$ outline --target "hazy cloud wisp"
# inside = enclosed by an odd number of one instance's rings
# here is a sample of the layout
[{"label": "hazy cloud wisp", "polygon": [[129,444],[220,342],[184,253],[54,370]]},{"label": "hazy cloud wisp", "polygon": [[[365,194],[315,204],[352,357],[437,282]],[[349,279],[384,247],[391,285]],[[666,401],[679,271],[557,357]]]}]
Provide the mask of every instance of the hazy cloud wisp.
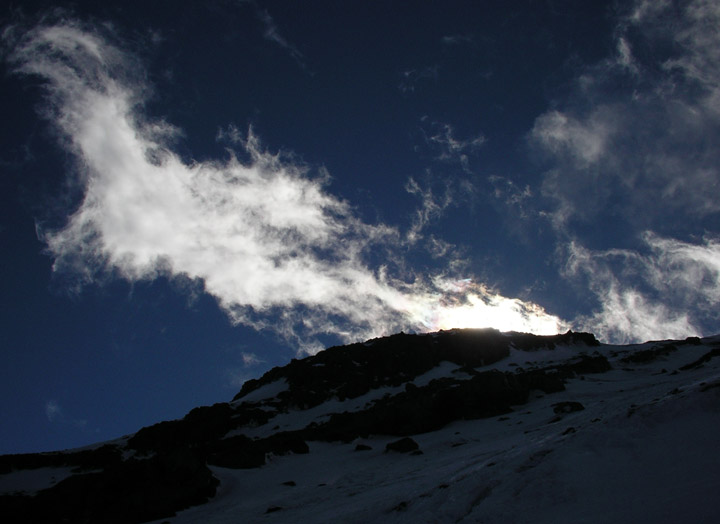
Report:
[{"label": "hazy cloud wisp", "polygon": [[[550,203],[541,214],[551,219],[561,251],[566,254],[564,276],[574,282],[587,284],[600,305],[595,313],[574,319],[574,325],[594,331],[607,340],[624,342],[661,337],[679,337],[701,333],[709,326],[717,326],[718,316],[713,313],[720,302],[720,253],[716,239],[717,229],[708,229],[720,212],[720,151],[717,147],[720,125],[720,3],[701,0],[680,3],[643,0],[632,5],[617,21],[615,55],[583,70],[575,80],[575,90],[566,103],[538,116],[529,138],[551,163],[542,180],[542,194]],[[587,249],[596,240],[585,235],[583,227],[599,227],[613,222],[621,248]],[[698,231],[707,238],[698,242]]]},{"label": "hazy cloud wisp", "polygon": [[[674,212],[697,218],[720,212],[720,201],[714,196],[720,186],[720,152],[711,138],[720,134],[720,31],[720,4],[698,0],[685,3],[676,10],[667,2],[638,2],[635,9],[620,20],[617,32],[617,54],[581,72],[576,81],[576,89],[571,103],[538,116],[531,134],[531,141],[553,157],[554,168],[547,173],[544,184],[545,195],[557,201],[558,224],[566,225],[568,219],[593,216],[608,208],[642,229],[652,227],[652,222]],[[639,59],[633,53],[634,47],[646,50]],[[598,202],[588,210],[589,195]]]},{"label": "hazy cloud wisp", "polygon": [[[63,143],[75,156],[84,198],[62,229],[40,230],[57,272],[74,274],[84,285],[110,273],[131,281],[179,275],[200,282],[235,322],[276,330],[310,352],[319,348],[315,335],[331,332],[348,341],[404,329],[430,330],[440,327],[494,327],[550,333],[566,327],[563,322],[535,305],[503,297],[485,286],[447,276],[426,277],[395,274],[386,266],[370,268],[363,258],[370,248],[380,245],[389,250],[402,237],[393,226],[364,224],[353,215],[350,205],[326,192],[327,180],[264,150],[251,131],[242,144],[251,161],[243,163],[236,156],[212,162],[184,162],[168,145],[177,130],[167,123],[147,120],[142,111],[147,89],[131,57],[109,43],[101,34],[78,23],[65,22],[56,26],[37,26],[15,40],[10,59],[18,73],[38,75],[46,81],[49,102],[47,115],[61,132]],[[450,320],[462,318],[466,325],[450,325]],[[15,34],[8,30],[6,40]]]},{"label": "hazy cloud wisp", "polygon": [[[682,338],[702,332],[691,317],[691,311],[697,311],[696,304],[692,303],[697,294],[691,289],[692,279],[687,279],[682,273],[682,265],[692,265],[702,272],[697,262],[686,258],[684,254],[667,258],[668,254],[656,249],[659,242],[675,242],[649,235],[646,243],[655,253],[641,253],[637,251],[614,249],[600,252],[587,249],[575,242],[569,243],[565,275],[574,280],[586,280],[589,289],[599,301],[600,307],[591,314],[577,318],[574,322],[579,328],[591,330],[602,339],[620,343],[625,343],[668,338]],[[685,280],[686,289],[669,288],[672,280]],[[694,249],[691,245],[685,244],[683,248]],[[715,246],[708,246],[713,251]]]}]

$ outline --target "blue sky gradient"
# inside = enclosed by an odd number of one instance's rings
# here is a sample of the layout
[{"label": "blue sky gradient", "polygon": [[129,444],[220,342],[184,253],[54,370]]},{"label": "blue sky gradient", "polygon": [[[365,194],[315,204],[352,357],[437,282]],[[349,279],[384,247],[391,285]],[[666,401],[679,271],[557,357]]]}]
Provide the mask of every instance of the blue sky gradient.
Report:
[{"label": "blue sky gradient", "polygon": [[397,332],[472,327],[551,333],[568,329],[592,331],[604,342],[620,343],[718,333],[720,265],[718,181],[720,177],[720,3],[712,1],[563,2],[233,2],[150,2],[129,8],[122,2],[24,2],[2,11],[2,115],[0,161],[1,337],[0,453],[61,449],[116,437],[160,420],[181,416],[194,406],[229,400],[247,378],[323,347]]}]

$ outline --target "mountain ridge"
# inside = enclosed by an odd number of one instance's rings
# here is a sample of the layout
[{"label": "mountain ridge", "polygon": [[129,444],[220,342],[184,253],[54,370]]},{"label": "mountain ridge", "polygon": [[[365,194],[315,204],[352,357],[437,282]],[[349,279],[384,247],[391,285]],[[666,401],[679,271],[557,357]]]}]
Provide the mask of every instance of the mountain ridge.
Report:
[{"label": "mountain ridge", "polygon": [[[354,451],[370,453],[378,462],[376,439],[387,453],[423,455],[424,449],[417,441],[447,433],[450,427],[494,422],[501,425],[517,416],[526,405],[547,402],[543,398],[557,396],[548,406],[548,418],[534,421],[537,427],[522,431],[523,435],[544,434],[569,417],[587,417],[592,409],[601,414],[615,398],[598,399],[592,408],[569,393],[578,388],[614,384],[590,377],[611,373],[634,378],[633,387],[640,388],[643,381],[651,381],[653,389],[689,380],[688,388],[704,399],[718,396],[720,381],[715,356],[720,355],[720,337],[690,338],[680,341],[659,341],[627,346],[602,345],[588,332],[541,336],[485,330],[454,330],[418,335],[399,334],[333,348],[270,370],[261,377],[246,382],[232,401],[193,409],[181,419],[154,424],[111,443],[76,451],[0,456],[0,486],[16,482],[17,490],[5,490],[0,497],[0,508],[11,522],[144,522],[188,515],[228,500],[227,490],[243,476],[265,475],[283,461],[322,460],[323,453],[335,453],[349,445]],[[268,505],[246,521],[293,522],[294,514],[282,505]],[[550,452],[561,453],[556,449],[532,452],[507,478],[527,476]],[[20,478],[30,473],[55,474],[56,480],[36,490],[22,489]],[[401,521],[416,504],[381,514],[390,521]],[[552,439],[568,438],[579,429],[570,424]],[[680,394],[678,386],[656,401],[645,399],[648,406]],[[227,522],[229,517],[205,517],[187,522]],[[711,429],[718,430],[717,412],[710,410]],[[603,417],[588,420],[586,435]],[[451,449],[461,448],[469,439],[454,440]],[[435,455],[432,464],[446,459],[448,451]],[[633,416],[640,404],[621,408]],[[492,480],[499,485],[509,481],[501,477]],[[456,517],[426,521],[458,521]],[[347,521],[340,507],[337,517]]]}]

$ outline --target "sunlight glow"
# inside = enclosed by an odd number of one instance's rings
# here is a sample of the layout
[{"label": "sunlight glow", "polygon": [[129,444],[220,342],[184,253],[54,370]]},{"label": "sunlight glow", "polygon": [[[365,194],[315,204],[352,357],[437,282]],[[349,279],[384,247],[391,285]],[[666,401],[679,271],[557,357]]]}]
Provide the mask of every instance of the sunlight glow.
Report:
[{"label": "sunlight glow", "polygon": [[[132,282],[165,276],[186,278],[202,284],[204,291],[214,296],[233,322],[261,329],[272,328],[310,353],[321,346],[313,336],[330,332],[345,340],[361,340],[406,329],[423,331],[480,326],[552,335],[564,327],[564,323],[535,304],[503,296],[469,279],[454,279],[444,275],[418,279],[408,284],[409,274],[388,275],[385,267],[377,271],[365,263],[364,254],[378,246],[405,265],[401,256],[390,249],[402,235],[398,230],[383,224],[367,224],[355,217],[349,204],[325,191],[325,179],[308,176],[305,168],[263,150],[251,129],[241,145],[252,161],[243,164],[233,153],[225,160],[187,163],[174,151],[168,138],[178,131],[165,122],[149,122],[143,115],[143,76],[132,69],[133,60],[101,38],[70,25],[59,27],[37,27],[16,49],[14,56],[18,71],[46,78],[56,124],[77,156],[85,198],[61,229],[40,231],[54,260],[53,271],[75,275],[80,285],[103,279],[103,275],[112,274]],[[118,70],[129,73],[115,77]]]},{"label": "sunlight glow", "polygon": [[483,285],[476,283],[469,279],[455,280],[435,279],[434,284],[440,293],[431,298],[426,296],[422,302],[417,303],[410,315],[428,331],[444,330],[456,328],[484,328],[489,327],[504,331],[516,331],[544,335],[556,334],[568,330],[570,325],[558,317],[547,313],[541,306],[515,298],[508,298],[493,292]]}]

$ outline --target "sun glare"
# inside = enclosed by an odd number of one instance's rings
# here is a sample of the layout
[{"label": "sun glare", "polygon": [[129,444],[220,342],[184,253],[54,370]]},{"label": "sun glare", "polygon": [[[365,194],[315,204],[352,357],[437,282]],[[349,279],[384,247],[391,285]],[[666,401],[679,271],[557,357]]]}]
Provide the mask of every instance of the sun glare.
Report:
[{"label": "sun glare", "polygon": [[457,281],[435,281],[436,286],[444,292],[421,306],[413,316],[429,331],[444,330],[456,328],[494,328],[504,332],[509,331],[526,332],[541,335],[551,335],[568,330],[568,324],[556,316],[549,314],[539,305],[513,298],[508,298],[490,291],[484,286],[466,279]]}]

